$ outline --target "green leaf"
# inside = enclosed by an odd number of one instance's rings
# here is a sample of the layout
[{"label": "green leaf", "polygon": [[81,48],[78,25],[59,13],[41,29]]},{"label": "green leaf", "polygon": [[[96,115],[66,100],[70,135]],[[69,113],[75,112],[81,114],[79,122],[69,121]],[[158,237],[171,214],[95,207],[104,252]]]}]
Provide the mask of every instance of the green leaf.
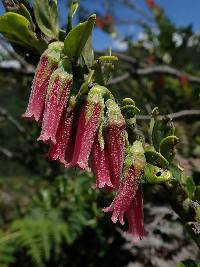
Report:
[{"label": "green leaf", "polygon": [[162,119],[156,119],[155,117],[155,120],[152,131],[152,141],[154,146],[157,151],[159,151],[160,141],[161,143],[162,139],[170,135],[173,135],[174,133],[174,127],[170,119],[171,118],[166,117]]},{"label": "green leaf", "polygon": [[77,10],[79,5],[78,2],[79,1],[73,1],[70,7],[68,15],[67,29],[67,33],[69,33],[71,31],[72,27],[72,21],[73,17],[75,14]]},{"label": "green leaf", "polygon": [[122,101],[122,105],[124,106],[128,105],[132,105],[135,106],[135,101],[133,99],[129,98],[124,98]]},{"label": "green leaf", "polygon": [[15,239],[13,238],[12,240],[12,234],[4,232],[0,230],[0,266],[2,267],[6,267],[11,266],[9,265],[15,261],[14,253],[16,252],[17,248],[15,244]]},{"label": "green leaf", "polygon": [[148,163],[147,163],[144,170],[144,178],[143,178],[145,182],[153,184],[160,184],[164,182],[170,181],[173,177],[170,171],[166,170],[163,170],[163,169]]},{"label": "green leaf", "polygon": [[170,162],[174,159],[175,153],[175,147],[178,143],[179,139],[175,136],[174,135],[172,136],[168,136],[163,139],[160,144],[160,153]]},{"label": "green leaf", "polygon": [[190,199],[193,199],[196,187],[195,188],[195,184],[192,177],[187,177],[186,184],[186,188],[188,195]]},{"label": "green leaf", "polygon": [[59,31],[59,22],[58,15],[57,0],[50,0],[52,1],[44,0],[34,0],[33,4],[33,8],[36,20],[37,23],[41,31],[47,36],[54,39],[58,39]]},{"label": "green leaf", "polygon": [[179,263],[175,266],[178,267],[186,267],[186,265],[182,263]]},{"label": "green leaf", "polygon": [[32,47],[36,48],[39,52],[43,51],[44,43],[36,38],[35,34],[30,28],[30,23],[28,19],[21,15],[13,12],[8,12],[1,16],[0,19],[0,33],[1,33],[9,40],[20,45],[28,47]]},{"label": "green leaf", "polygon": [[29,20],[30,23],[33,23],[31,15],[25,5],[21,3],[19,3],[19,8],[15,11],[20,14]]},{"label": "green leaf", "polygon": [[171,172],[173,176],[177,181],[181,181],[182,174],[183,172],[179,167],[174,164],[170,164],[168,168]]},{"label": "green leaf", "polygon": [[92,46],[92,40],[91,35],[90,35],[85,45],[85,46],[82,51],[82,55],[84,62],[89,69],[92,65],[94,60],[94,52]]},{"label": "green leaf", "polygon": [[96,19],[96,17],[95,15],[91,15],[88,20],[84,22],[79,24],[70,31],[66,37],[64,43],[64,51],[65,53],[69,58],[77,60],[79,57],[82,51],[85,46],[88,39],[91,34],[92,29]]},{"label": "green leaf", "polygon": [[194,261],[189,259],[190,260],[186,260],[177,264],[176,267],[199,267],[199,264]]},{"label": "green leaf", "polygon": [[20,3],[12,3],[12,5],[10,6],[5,4],[6,8],[6,11],[9,12],[14,12],[19,14],[23,16],[28,19],[31,24],[32,22],[32,18],[30,13],[28,9],[28,7],[26,7],[26,3],[18,2]]},{"label": "green leaf", "polygon": [[125,105],[127,106],[123,106],[121,109],[122,113],[123,114],[125,118],[129,119],[140,113],[140,111],[136,106],[132,105]]},{"label": "green leaf", "polygon": [[153,165],[163,168],[167,167],[169,164],[169,162],[159,153],[158,152],[151,149],[147,148],[145,152],[145,155],[147,162]]}]

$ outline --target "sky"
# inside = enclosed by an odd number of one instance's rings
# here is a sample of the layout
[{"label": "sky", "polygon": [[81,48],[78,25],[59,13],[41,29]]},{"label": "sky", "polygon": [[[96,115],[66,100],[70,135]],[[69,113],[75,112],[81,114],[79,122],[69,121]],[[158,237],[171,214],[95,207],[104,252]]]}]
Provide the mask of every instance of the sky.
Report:
[{"label": "sky", "polygon": [[[181,26],[186,26],[192,23],[194,32],[200,32],[200,0],[156,0],[154,1],[159,4],[164,8],[167,15],[176,25]],[[136,40],[141,33],[141,29],[135,25],[130,25],[128,26],[122,26],[118,27],[119,34],[119,38],[116,40],[114,40],[107,34],[98,29],[95,29],[93,35],[93,42],[95,50],[101,50],[110,47],[121,50],[125,49],[125,44],[120,40],[127,35],[131,35]],[[86,7],[93,12],[99,11],[101,14],[102,8],[102,0],[80,0],[85,3]],[[132,11],[115,6],[114,7],[117,15],[123,18],[138,18],[138,15]],[[60,14],[61,21],[65,21],[67,11],[65,5],[65,0],[58,0],[59,4]],[[145,4],[145,0],[133,0],[136,4],[142,8],[150,14],[148,9]],[[0,15],[2,15],[4,11],[2,4],[0,1]]]}]

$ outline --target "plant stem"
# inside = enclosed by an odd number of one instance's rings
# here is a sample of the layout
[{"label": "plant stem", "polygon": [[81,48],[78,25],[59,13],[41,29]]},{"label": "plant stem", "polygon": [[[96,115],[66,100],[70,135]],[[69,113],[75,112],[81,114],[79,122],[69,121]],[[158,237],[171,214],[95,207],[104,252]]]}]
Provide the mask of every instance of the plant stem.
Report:
[{"label": "plant stem", "polygon": [[200,207],[200,205],[196,202],[195,202],[188,198],[188,197],[182,185],[176,181],[172,181],[164,184],[171,205],[173,209],[178,215],[186,228],[191,237],[195,242],[200,249],[200,222],[197,217],[197,211]]}]

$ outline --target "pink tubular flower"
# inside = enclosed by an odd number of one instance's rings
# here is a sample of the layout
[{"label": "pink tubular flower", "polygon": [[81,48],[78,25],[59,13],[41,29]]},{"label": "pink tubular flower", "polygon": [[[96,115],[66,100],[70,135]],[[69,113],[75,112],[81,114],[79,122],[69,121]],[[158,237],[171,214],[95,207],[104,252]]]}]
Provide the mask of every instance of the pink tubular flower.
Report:
[{"label": "pink tubular flower", "polygon": [[38,122],[42,120],[43,113],[45,104],[45,99],[49,82],[50,77],[53,72],[57,66],[58,63],[60,59],[60,54],[63,48],[63,43],[59,42],[54,42],[48,46],[48,48],[42,55],[40,59],[39,63],[37,67],[33,81],[31,93],[28,105],[26,112],[22,115],[25,118],[29,119],[33,119]]},{"label": "pink tubular flower", "polygon": [[113,186],[117,189],[119,186],[120,176],[121,178],[124,159],[125,147],[125,121],[121,113],[121,111],[118,105],[112,100],[110,99],[106,101],[107,113],[107,119],[105,129],[106,144],[108,149],[108,153],[110,169],[111,173],[111,179]]},{"label": "pink tubular flower", "polygon": [[138,240],[143,238],[146,234],[144,228],[144,224],[143,219],[144,221],[143,210],[143,198],[141,189],[139,188],[137,191],[135,196],[131,203],[127,212],[128,221],[129,225],[128,233],[133,234],[135,241],[139,241]]},{"label": "pink tubular flower", "polygon": [[128,209],[130,205],[135,193],[137,189],[136,190],[137,185],[135,183],[135,169],[133,165],[129,170],[128,173],[127,177],[125,177],[125,181],[122,183],[120,185],[115,198],[109,207],[104,209],[104,212],[113,212],[111,220],[115,223],[119,220],[122,225],[124,224],[124,215]]},{"label": "pink tubular flower", "polygon": [[113,212],[111,220],[115,223],[119,220],[122,225],[124,224],[124,216],[125,214],[128,210],[136,194],[140,180],[142,174],[145,166],[146,160],[145,162],[144,150],[140,141],[135,141],[132,146],[131,148],[130,146],[129,152],[125,159],[124,165],[123,178],[117,191],[114,199],[110,206],[102,210],[105,212]]},{"label": "pink tubular flower", "polygon": [[100,120],[104,106],[104,101],[103,97],[104,91],[104,87],[103,87],[96,85],[90,90],[86,102],[82,109],[78,124],[77,132],[74,151],[73,158],[71,163],[70,166],[74,167],[78,166],[82,169],[84,170],[89,169],[88,165],[88,161],[92,146],[97,130],[99,126]]},{"label": "pink tubular flower", "polygon": [[[63,114],[60,121],[57,131],[56,138],[57,141],[56,144],[51,143],[47,156],[48,160],[56,160],[60,162],[66,166],[71,160],[69,157],[70,155],[72,158],[73,153],[73,149],[71,152],[73,139],[72,133],[73,125],[74,111],[72,111],[68,114],[66,110],[64,110]],[[66,152],[68,156],[66,159]]]},{"label": "pink tubular flower", "polygon": [[68,97],[70,89],[72,85],[72,80],[73,76],[70,74],[66,72],[61,69],[56,69],[50,78],[49,85],[46,100],[46,104],[44,114],[41,134],[38,139],[38,140],[42,141],[46,143],[46,142],[50,141],[55,144],[56,142],[56,135],[57,131],[63,111],[67,104]]},{"label": "pink tubular flower", "polygon": [[110,174],[108,158],[106,149],[104,148],[102,149],[98,139],[98,134],[96,134],[95,140],[92,147],[91,154],[92,164],[92,168],[95,174],[96,178],[96,186],[99,188],[103,188],[106,186],[112,187],[113,186],[110,179]]}]

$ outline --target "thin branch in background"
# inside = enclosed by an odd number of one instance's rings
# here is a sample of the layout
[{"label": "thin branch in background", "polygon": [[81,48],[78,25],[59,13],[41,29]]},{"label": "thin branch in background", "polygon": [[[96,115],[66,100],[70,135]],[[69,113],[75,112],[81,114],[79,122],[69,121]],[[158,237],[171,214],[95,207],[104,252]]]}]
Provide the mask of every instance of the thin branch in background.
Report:
[{"label": "thin branch in background", "polygon": [[6,118],[10,123],[11,121],[12,126],[13,124],[14,126],[20,133],[24,134],[26,131],[24,127],[10,114],[7,110],[0,106],[0,115],[2,115],[2,117]]},{"label": "thin branch in background", "polygon": [[21,125],[19,121],[15,118],[4,108],[0,106],[0,115],[4,118],[8,120],[17,130],[22,136],[32,147],[37,148],[39,147],[39,144],[35,142],[32,141],[32,137],[29,131],[25,130],[27,129],[22,126],[24,125]]},{"label": "thin branch in background", "polygon": [[3,48],[8,54],[11,58],[12,59],[17,60],[20,64],[22,68],[23,69],[27,71],[33,70],[35,68],[32,65],[27,63],[20,55],[15,52],[5,39],[1,36],[0,37],[0,43]]},{"label": "thin branch in background", "polygon": [[8,53],[11,58],[17,60],[19,62],[22,67],[26,68],[27,66],[27,64],[25,60],[20,56],[16,53],[12,49],[6,40],[1,36],[0,37],[0,43],[4,50]]},{"label": "thin branch in background", "polygon": [[[175,120],[187,117],[192,117],[196,116],[200,117],[200,110],[182,110],[177,112],[164,115],[160,115],[159,118],[161,118],[161,119],[167,116],[171,118],[173,120]],[[137,118],[137,120],[150,120],[151,118],[151,116],[149,115],[138,115]]]},{"label": "thin branch in background", "polygon": [[155,66],[143,69],[138,69],[136,72],[136,74],[142,76],[146,76],[151,75],[155,73],[156,74],[165,74],[170,75],[175,77],[180,78],[184,76],[188,79],[188,81],[192,82],[193,83],[200,83],[200,77],[197,77],[181,71],[172,67],[164,65],[159,65],[161,66]]},{"label": "thin branch in background", "polygon": [[5,73],[8,74],[8,73],[20,75],[31,76],[33,76],[35,72],[34,68],[30,69],[23,69],[25,68],[21,69],[23,68],[20,69],[12,67],[6,67],[0,66],[0,71],[1,73]]},{"label": "thin branch in background", "polygon": [[130,18],[132,19],[115,19],[114,22],[115,25],[119,25],[126,24],[124,25],[134,24],[138,25],[144,28],[145,27],[149,27],[149,24],[143,20],[141,19],[134,19]]},{"label": "thin branch in background", "polygon": [[161,65],[160,66],[156,66],[144,68],[136,69],[131,69],[130,72],[128,72],[120,76],[116,77],[112,79],[108,82],[108,85],[116,84],[117,83],[122,82],[131,78],[131,75],[135,75],[143,77],[145,76],[149,76],[155,74],[162,74],[169,75],[176,78],[186,77],[189,82],[194,83],[200,84],[200,77],[194,76],[184,72],[180,71],[179,70],[169,66]]},{"label": "thin branch in background", "polygon": [[154,21],[153,17],[150,15],[143,9],[136,4],[136,1],[132,2],[134,1],[128,0],[120,0],[121,3],[126,5],[130,8],[134,10],[143,17],[144,17],[150,22]]},{"label": "thin branch in background", "polygon": [[172,76],[176,78],[186,77],[187,78],[189,82],[199,84],[200,82],[200,77],[195,76],[179,70],[170,66],[166,65],[161,65],[149,67],[145,64],[144,63],[140,63],[136,58],[126,55],[122,54],[118,52],[114,52],[113,55],[117,56],[119,59],[125,62],[135,66],[138,64],[141,68],[135,69],[130,67],[129,69],[130,71],[126,73],[112,79],[108,82],[108,86],[119,82],[123,82],[123,81],[128,79],[131,78],[131,75],[146,76],[148,76],[154,74],[164,74]]},{"label": "thin branch in background", "polygon": [[107,85],[111,85],[119,83],[126,80],[130,78],[130,74],[128,73],[126,73],[122,75],[114,78],[108,81],[107,84]]},{"label": "thin branch in background", "polygon": [[[121,60],[130,64],[136,65],[134,64],[138,63],[138,60],[135,58],[131,56],[125,55],[127,54],[122,54],[118,52],[115,52],[111,53],[115,56],[116,56]],[[102,52],[98,52],[96,53],[103,54]]]},{"label": "thin branch in background", "polygon": [[[17,130],[20,133],[24,140],[26,140],[29,145],[34,149],[38,149],[40,145],[39,144],[38,142],[34,142],[31,134],[29,130],[28,130],[15,118],[4,108],[0,106],[0,115],[4,118],[8,120]],[[19,157],[15,156],[19,162]],[[20,161],[23,162],[23,159]]]},{"label": "thin branch in background", "polygon": [[5,148],[0,146],[0,153],[1,153],[8,158],[11,159],[13,158],[13,153],[9,150]]}]

